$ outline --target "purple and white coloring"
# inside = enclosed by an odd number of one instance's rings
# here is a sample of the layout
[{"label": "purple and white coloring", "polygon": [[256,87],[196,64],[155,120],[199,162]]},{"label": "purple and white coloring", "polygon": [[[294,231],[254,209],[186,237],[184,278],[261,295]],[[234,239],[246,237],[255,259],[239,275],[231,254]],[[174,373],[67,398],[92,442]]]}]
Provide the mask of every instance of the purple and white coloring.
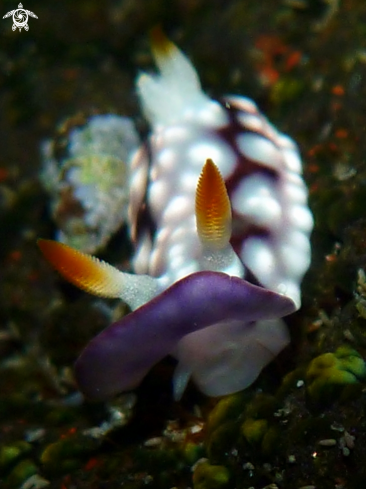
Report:
[{"label": "purple and white coloring", "polygon": [[[311,253],[309,239],[314,222],[307,204],[307,190],[301,175],[302,165],[296,145],[289,137],[278,132],[259,111],[253,101],[241,96],[228,96],[219,101],[210,99],[202,90],[196,71],[185,55],[159,33],[153,39],[153,52],[160,73],[156,75],[143,74],[138,77],[137,88],[143,110],[151,126],[150,139],[135,153],[130,170],[129,224],[136,249],[133,261],[134,274],[128,274],[59,243],[41,240],[40,246],[47,259],[69,280],[87,291],[106,297],[119,297],[130,305],[132,312],[103,331],[88,344],[76,362],[75,373],[80,389],[91,399],[104,399],[119,392],[135,388],[153,365],[169,354],[178,359],[173,381],[175,399],[181,398],[190,377],[203,393],[212,396],[229,394],[245,388],[255,380],[261,371],[289,342],[287,327],[281,318],[297,310],[301,305],[300,283],[309,266]],[[225,199],[219,192],[227,194],[228,211],[223,210]],[[220,177],[226,190],[220,190]]]}]

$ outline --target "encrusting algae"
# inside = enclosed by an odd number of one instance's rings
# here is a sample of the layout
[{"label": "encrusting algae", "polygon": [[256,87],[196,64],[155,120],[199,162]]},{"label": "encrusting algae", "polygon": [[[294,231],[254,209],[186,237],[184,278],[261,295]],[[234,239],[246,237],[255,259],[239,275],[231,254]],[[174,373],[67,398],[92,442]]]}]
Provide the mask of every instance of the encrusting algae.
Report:
[{"label": "encrusting algae", "polygon": [[357,386],[360,391],[363,387],[361,381],[366,378],[366,365],[361,355],[356,351],[348,346],[341,346],[333,353],[324,353],[315,358],[310,362],[305,375],[307,392],[313,401],[317,402],[322,401],[330,401],[341,397],[347,395],[347,386]]},{"label": "encrusting algae", "polygon": [[111,237],[122,225],[126,221],[128,200],[129,162],[139,144],[139,138],[131,120],[125,117],[110,114],[93,116],[80,127],[69,128],[73,120],[62,125],[55,139],[45,142],[42,147],[43,167],[41,179],[51,198],[51,213],[58,227],[57,239],[82,251],[93,253],[105,246]]}]

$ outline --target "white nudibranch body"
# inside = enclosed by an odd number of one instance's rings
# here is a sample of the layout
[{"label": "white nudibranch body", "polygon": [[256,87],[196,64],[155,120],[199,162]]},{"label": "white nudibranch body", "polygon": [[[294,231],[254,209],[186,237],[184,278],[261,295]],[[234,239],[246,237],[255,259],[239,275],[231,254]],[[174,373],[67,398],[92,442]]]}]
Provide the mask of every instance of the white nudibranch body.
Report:
[{"label": "white nudibranch body", "polygon": [[212,100],[202,91],[196,71],[184,55],[173,44],[164,51],[154,50],[161,75],[141,75],[137,82],[141,104],[152,126],[152,132],[149,142],[149,150],[141,148],[132,163],[131,194],[129,216],[133,236],[137,243],[134,265],[135,271],[157,277],[167,286],[190,273],[201,270],[202,248],[196,231],[195,202],[196,185],[204,163],[208,157],[217,165],[226,183],[233,213],[231,244],[245,269],[238,272],[241,277],[254,276],[258,283],[271,290],[289,296],[300,308],[300,282],[310,263],[310,249],[309,236],[313,226],[313,217],[307,205],[307,190],[301,176],[302,166],[297,146],[289,137],[278,132],[259,111],[253,101],[241,96],[227,96],[221,102]]},{"label": "white nudibranch body", "polygon": [[[148,144],[137,153],[132,163],[131,195],[129,213],[132,235],[138,245],[133,261],[135,273],[157,277],[162,290],[193,272],[210,269],[204,259],[206,251],[198,236],[195,211],[195,196],[198,179],[204,162],[209,158],[216,164],[225,181],[232,208],[232,231],[228,250],[237,258],[220,268],[220,260],[216,260],[211,269],[243,278],[292,299],[298,309],[300,305],[300,283],[310,263],[310,247],[309,238],[313,225],[312,215],[307,205],[307,189],[301,176],[302,166],[297,146],[292,139],[281,133],[262,115],[253,101],[243,96],[228,96],[219,101],[210,99],[202,90],[196,71],[186,56],[167,40],[158,40],[153,53],[161,73],[154,75],[141,74],[137,86],[142,107],[152,127],[152,132]],[[240,361],[240,357],[251,355],[254,364],[257,352],[250,355],[251,345],[247,330],[245,339],[238,324],[218,326],[216,335],[208,328],[184,337],[174,353],[179,362],[175,379],[175,394],[180,397],[190,374],[203,391],[211,395],[225,394],[249,384],[255,379],[263,365],[272,359],[289,341],[287,330],[281,319],[259,322],[253,335],[262,346],[259,369],[253,368],[256,374],[234,374],[229,366],[224,376],[225,362],[217,359],[231,356],[237,359],[237,369],[244,368],[248,371],[248,364]]]},{"label": "white nudibranch body", "polygon": [[174,376],[174,396],[180,398],[190,377],[205,394],[215,396],[229,394],[245,388],[255,380],[261,371],[289,342],[287,327],[281,318],[300,307],[300,283],[310,263],[309,236],[313,226],[312,215],[307,205],[307,190],[301,175],[302,165],[296,144],[287,136],[278,132],[259,111],[254,102],[242,96],[228,96],[219,101],[210,99],[202,90],[195,69],[183,53],[158,32],[153,35],[153,51],[160,73],[156,75],[141,74],[136,83],[142,107],[152,127],[149,141],[136,152],[130,167],[128,218],[136,250],[133,260],[134,275],[122,272],[107,264],[64,245],[43,240],[39,244],[47,259],[71,282],[89,292],[106,297],[119,297],[130,305],[132,312],[106,329],[88,344],[76,363],[75,374],[81,390],[89,397],[103,399],[118,392],[135,388],[150,368],[168,353],[179,361]]}]

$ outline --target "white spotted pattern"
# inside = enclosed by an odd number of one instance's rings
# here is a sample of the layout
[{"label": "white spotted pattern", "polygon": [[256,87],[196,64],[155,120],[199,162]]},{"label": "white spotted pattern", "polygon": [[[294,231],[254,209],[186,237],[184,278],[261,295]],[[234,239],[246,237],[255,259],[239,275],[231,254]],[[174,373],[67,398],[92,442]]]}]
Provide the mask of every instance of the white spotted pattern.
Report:
[{"label": "white spotted pattern", "polygon": [[[162,283],[169,285],[189,273],[200,270],[201,246],[197,236],[194,212],[195,191],[202,167],[207,158],[211,158],[219,168],[224,178],[231,182],[229,193],[235,220],[235,237],[243,240],[241,246],[235,248],[242,262],[262,285],[272,290],[289,295],[300,306],[300,282],[310,263],[309,235],[313,225],[312,215],[307,206],[307,190],[301,176],[301,160],[295,143],[287,136],[278,132],[257,109],[255,104],[245,97],[226,97],[222,105],[207,99],[201,99],[196,116],[194,105],[184,109],[180,120],[173,124],[158,124],[150,139],[151,160],[146,198],[153,226],[157,231],[148,243],[146,232],[134,263],[137,271],[161,278]],[[137,209],[141,208],[143,182],[146,177],[147,165],[146,152],[136,156],[140,163],[135,165],[131,183],[133,225],[137,220]],[[231,121],[236,121],[238,125],[232,129],[237,151],[224,134],[229,130]],[[148,249],[151,253],[147,259]]]},{"label": "white spotted pattern", "polygon": [[[147,149],[137,156],[132,170],[130,216],[137,244],[134,268],[139,273],[156,277],[162,290],[190,274],[202,270],[215,270],[244,278],[292,299],[296,308],[300,307],[300,283],[310,263],[310,250],[309,237],[313,224],[312,215],[307,206],[307,191],[301,176],[301,160],[296,144],[287,136],[280,133],[259,111],[255,103],[246,97],[230,96],[219,102],[211,100],[201,89],[197,74],[187,58],[176,47],[170,47],[168,55],[157,54],[157,63],[162,73],[155,76],[141,75],[137,82],[139,94],[144,111],[153,127]],[[221,395],[241,389],[253,382],[261,370],[289,341],[287,329],[280,319],[248,324],[244,320],[231,323],[218,323],[183,338],[172,353],[179,360],[174,380],[176,398],[181,395],[191,375],[202,390],[210,395]],[[223,260],[212,263],[197,235],[195,215],[195,195],[199,176],[207,158],[212,158],[225,180],[232,207],[233,219],[231,246],[220,252]]]}]

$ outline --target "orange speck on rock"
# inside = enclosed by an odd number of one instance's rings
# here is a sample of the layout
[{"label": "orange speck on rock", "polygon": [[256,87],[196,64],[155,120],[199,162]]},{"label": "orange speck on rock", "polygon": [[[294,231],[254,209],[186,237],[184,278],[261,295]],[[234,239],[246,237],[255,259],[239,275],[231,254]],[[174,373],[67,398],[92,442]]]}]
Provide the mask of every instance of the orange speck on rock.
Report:
[{"label": "orange speck on rock", "polygon": [[285,66],[285,70],[288,71],[290,71],[299,64],[302,57],[302,53],[299,51],[292,51],[288,56],[286,60]]},{"label": "orange speck on rock", "polygon": [[71,68],[72,69],[68,69],[64,70],[63,75],[64,80],[67,81],[72,81],[76,80],[79,76],[79,72],[77,69]]},{"label": "orange speck on rock", "polygon": [[259,76],[261,83],[265,86],[270,86],[276,83],[280,76],[278,71],[277,70],[270,66],[263,66],[260,70]]},{"label": "orange speck on rock", "polygon": [[339,149],[336,143],[331,142],[328,147],[330,148],[328,149],[334,152],[338,152],[339,150]]},{"label": "orange speck on rock", "polygon": [[306,327],[306,332],[309,334],[314,333],[312,332],[318,331],[322,324],[321,321],[314,321],[313,323],[309,324],[307,328]]},{"label": "orange speck on rock", "polygon": [[89,459],[87,463],[85,464],[84,469],[88,471],[91,470],[97,466],[99,462],[97,458],[93,457],[94,458]]},{"label": "orange speck on rock", "polygon": [[340,139],[344,139],[348,137],[348,131],[345,129],[339,129],[335,132],[335,136]]},{"label": "orange speck on rock", "polygon": [[325,260],[329,263],[332,263],[336,261],[337,257],[337,255],[333,253],[334,254],[330,254],[325,256]]},{"label": "orange speck on rock", "polygon": [[310,173],[317,173],[319,170],[319,165],[318,165],[314,163],[309,165],[308,166],[307,168]]},{"label": "orange speck on rock", "polygon": [[39,275],[38,271],[33,271],[28,274],[28,280],[31,282],[37,281],[39,279]]},{"label": "orange speck on rock", "polygon": [[307,153],[309,157],[315,156],[320,150],[321,152],[322,147],[323,146],[319,144],[314,146],[313,146]]},{"label": "orange speck on rock", "polygon": [[277,82],[280,76],[278,69],[276,69],[279,63],[284,60],[283,56],[291,52],[288,46],[286,46],[280,38],[274,35],[261,35],[256,39],[255,46],[259,54],[259,59],[257,59],[259,78],[263,85],[270,86]]},{"label": "orange speck on rock", "polygon": [[9,259],[14,262],[19,262],[22,256],[22,255],[21,251],[17,250],[13,250],[9,255]]},{"label": "orange speck on rock", "polygon": [[255,47],[263,52],[268,55],[273,56],[283,54],[288,50],[288,48],[277,35],[262,35],[257,38],[255,43]]},{"label": "orange speck on rock", "polygon": [[68,485],[66,484],[69,484],[71,479],[70,475],[67,475],[63,477],[63,482],[61,484],[60,489],[68,489]]},{"label": "orange speck on rock", "polygon": [[[331,108],[333,112],[337,112],[342,109],[343,105],[342,103],[338,101],[335,101],[331,103]],[[337,100],[339,100],[338,98]]]},{"label": "orange speck on rock", "polygon": [[0,182],[2,182],[6,180],[8,178],[9,174],[8,170],[6,168],[0,167]]},{"label": "orange speck on rock", "polygon": [[344,88],[340,85],[336,85],[332,87],[331,92],[333,95],[342,96],[346,93],[345,92]]}]

